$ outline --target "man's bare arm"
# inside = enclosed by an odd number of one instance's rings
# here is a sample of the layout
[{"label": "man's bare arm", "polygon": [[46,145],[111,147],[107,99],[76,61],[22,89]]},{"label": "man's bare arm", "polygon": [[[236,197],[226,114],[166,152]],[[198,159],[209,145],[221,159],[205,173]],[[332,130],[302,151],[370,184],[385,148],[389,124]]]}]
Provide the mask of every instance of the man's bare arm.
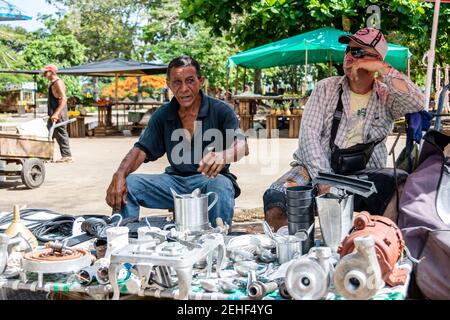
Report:
[{"label": "man's bare arm", "polygon": [[61,81],[56,81],[52,88],[52,91],[54,95],[58,100],[58,105],[51,118],[55,117],[55,119],[60,117],[62,110],[66,107],[67,103],[66,91],[64,83]]},{"label": "man's bare arm", "polygon": [[118,169],[114,174],[106,195],[106,201],[109,206],[113,208],[113,211],[119,211],[126,202],[127,192],[126,177],[133,172],[136,171],[145,160],[147,155],[141,150],[139,148],[133,147],[128,153],[122,161]]}]

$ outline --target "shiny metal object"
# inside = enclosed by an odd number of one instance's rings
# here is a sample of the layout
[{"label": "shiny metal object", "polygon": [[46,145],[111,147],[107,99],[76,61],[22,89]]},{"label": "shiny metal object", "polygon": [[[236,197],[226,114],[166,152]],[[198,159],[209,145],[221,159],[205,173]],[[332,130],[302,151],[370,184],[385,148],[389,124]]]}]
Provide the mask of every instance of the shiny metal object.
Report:
[{"label": "shiny metal object", "polygon": [[316,197],[316,201],[322,236],[326,246],[331,248],[336,253],[341,242],[352,228],[353,218],[353,206],[354,196],[345,194],[341,195],[337,195],[332,193],[327,193]]},{"label": "shiny metal object", "polygon": [[247,289],[248,289],[248,294],[251,299],[255,300],[259,300],[263,299],[266,295],[271,293],[278,289],[278,285],[276,282],[272,282],[264,283],[260,281],[255,281],[251,283],[250,283]]},{"label": "shiny metal object", "polygon": [[357,252],[345,256],[340,260],[336,267],[334,275],[334,285],[337,293],[348,299],[357,300],[364,300],[372,298],[385,284],[382,278],[382,275],[375,248],[375,242],[373,236],[368,236],[355,238],[354,243]]},{"label": "shiny metal object", "polygon": [[282,264],[291,260],[298,254],[301,254],[302,250],[302,240],[294,236],[285,236],[285,237],[277,239],[276,244],[276,249],[278,261],[281,265]]},{"label": "shiny metal object", "polygon": [[333,273],[332,253],[330,248],[326,247],[313,248],[308,255],[301,257],[293,262],[289,267],[286,273],[285,284],[290,296],[294,299],[299,300],[318,300],[326,297],[332,280]]},{"label": "shiny metal object", "polygon": [[[218,200],[218,195],[214,192],[209,192],[206,194],[200,194],[194,190],[193,194],[187,194],[179,195],[172,189],[171,189],[174,199],[174,208],[176,228],[180,231],[190,231],[199,232],[208,230],[210,227],[208,216],[208,211],[214,206]],[[208,206],[208,200],[210,195],[214,195],[214,201]]]}]

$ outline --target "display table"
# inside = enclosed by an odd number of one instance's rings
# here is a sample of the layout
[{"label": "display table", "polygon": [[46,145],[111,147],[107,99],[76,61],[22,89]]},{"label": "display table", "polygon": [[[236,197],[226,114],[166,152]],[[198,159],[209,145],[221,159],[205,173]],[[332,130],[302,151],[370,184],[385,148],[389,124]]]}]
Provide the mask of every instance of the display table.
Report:
[{"label": "display table", "polygon": [[[299,136],[299,132],[302,115],[291,115],[285,117],[288,118],[289,124],[288,122],[289,128],[288,137],[291,138],[298,138]],[[278,127],[278,120],[282,119],[283,116],[272,115],[268,115],[266,118],[266,124],[267,138],[271,138],[271,130],[277,129]]]}]

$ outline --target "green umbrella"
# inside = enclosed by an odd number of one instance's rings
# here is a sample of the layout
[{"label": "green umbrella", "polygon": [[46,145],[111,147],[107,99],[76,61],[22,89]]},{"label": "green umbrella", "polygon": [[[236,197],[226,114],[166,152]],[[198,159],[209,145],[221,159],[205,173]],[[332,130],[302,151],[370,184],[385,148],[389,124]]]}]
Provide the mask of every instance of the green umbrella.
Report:
[{"label": "green umbrella", "polygon": [[[330,62],[341,64],[344,58],[346,45],[338,42],[339,37],[348,33],[334,28],[326,27],[312,31],[255,48],[242,52],[229,58],[227,66],[229,68],[237,65],[248,68],[263,69],[277,66],[296,65],[302,65],[310,63],[326,63]],[[408,48],[392,44],[388,44],[388,52],[385,61],[389,63],[395,68],[401,70],[407,70],[408,64],[408,60],[411,55]]]}]

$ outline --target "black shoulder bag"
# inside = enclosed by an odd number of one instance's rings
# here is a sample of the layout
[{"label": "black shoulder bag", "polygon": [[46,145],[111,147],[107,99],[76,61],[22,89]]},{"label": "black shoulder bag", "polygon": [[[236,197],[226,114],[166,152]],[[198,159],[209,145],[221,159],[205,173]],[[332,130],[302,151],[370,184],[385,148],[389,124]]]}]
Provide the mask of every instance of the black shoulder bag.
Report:
[{"label": "black shoulder bag", "polygon": [[335,145],[336,134],[343,114],[342,93],[342,87],[340,90],[338,103],[333,118],[330,141],[331,157],[331,166],[336,174],[348,175],[365,169],[370,158],[374,150],[375,146],[385,139],[384,138],[380,140],[364,144],[364,142],[345,149],[341,149]]}]

